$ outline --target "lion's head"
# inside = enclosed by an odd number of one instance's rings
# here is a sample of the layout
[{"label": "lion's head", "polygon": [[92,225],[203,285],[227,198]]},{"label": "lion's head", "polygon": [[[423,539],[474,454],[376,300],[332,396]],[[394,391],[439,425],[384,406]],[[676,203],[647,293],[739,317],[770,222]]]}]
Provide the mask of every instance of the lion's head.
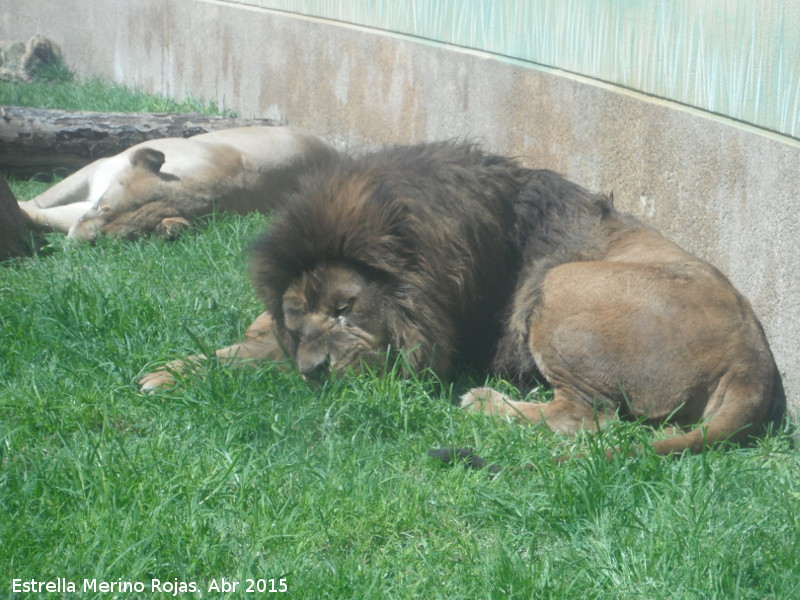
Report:
[{"label": "lion's head", "polygon": [[516,266],[512,237],[513,211],[511,203],[518,185],[514,163],[491,159],[470,145],[444,143],[389,149],[359,158],[347,158],[302,178],[299,192],[274,219],[264,237],[257,243],[252,257],[256,290],[263,299],[298,366],[309,379],[317,379],[330,370],[356,369],[384,363],[387,349],[404,351],[408,368],[418,372],[429,368],[444,376],[459,362],[486,365],[499,334],[502,310],[513,285]]},{"label": "lion's head", "polygon": [[297,366],[308,380],[318,381],[332,371],[359,370],[366,366],[380,367],[385,360],[391,337],[388,325],[391,308],[385,301],[390,291],[384,278],[355,264],[332,262],[321,264],[294,280],[284,294],[282,303],[283,323],[292,345]]}]

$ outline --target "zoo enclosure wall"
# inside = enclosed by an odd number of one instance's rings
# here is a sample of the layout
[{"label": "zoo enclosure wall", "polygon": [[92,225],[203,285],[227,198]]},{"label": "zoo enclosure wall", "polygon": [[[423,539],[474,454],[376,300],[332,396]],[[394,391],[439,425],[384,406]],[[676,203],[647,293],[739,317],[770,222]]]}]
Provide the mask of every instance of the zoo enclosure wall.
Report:
[{"label": "zoo enclosure wall", "polygon": [[6,0],[0,19],[0,38],[23,40],[38,32],[61,44],[67,65],[81,76],[98,75],[120,83],[179,98],[190,96],[216,103],[245,117],[278,117],[344,145],[367,146],[448,138],[478,139],[491,151],[520,157],[527,165],[557,170],[590,189],[613,193],[617,206],[641,217],[693,252],[717,265],[752,302],[771,342],[795,415],[800,407],[800,140],[800,7],[779,0],[647,2],[568,0],[521,0],[512,3],[471,0],[385,2],[316,0],[252,0],[238,3],[210,0],[62,0],[56,9],[48,0]]}]

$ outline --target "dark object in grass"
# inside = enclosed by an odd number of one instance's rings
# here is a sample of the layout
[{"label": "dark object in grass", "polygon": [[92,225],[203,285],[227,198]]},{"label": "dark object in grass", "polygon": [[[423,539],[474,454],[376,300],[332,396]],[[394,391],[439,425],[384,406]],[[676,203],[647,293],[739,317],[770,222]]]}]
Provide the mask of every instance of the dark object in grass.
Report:
[{"label": "dark object in grass", "polygon": [[468,468],[478,470],[485,469],[490,473],[494,474],[500,472],[500,467],[495,464],[487,464],[485,460],[476,455],[473,450],[468,448],[447,447],[428,450],[428,455],[432,458],[437,459],[450,466],[461,464]]},{"label": "dark object in grass", "polygon": [[14,257],[30,255],[36,244],[30,221],[20,208],[14,195],[4,178],[0,174],[0,261]]}]

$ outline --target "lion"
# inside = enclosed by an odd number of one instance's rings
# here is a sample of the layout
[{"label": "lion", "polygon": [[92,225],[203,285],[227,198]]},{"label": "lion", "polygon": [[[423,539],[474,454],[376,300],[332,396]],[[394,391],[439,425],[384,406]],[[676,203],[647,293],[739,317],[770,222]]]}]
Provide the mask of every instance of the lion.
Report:
[{"label": "lion", "polygon": [[337,152],[323,140],[309,133],[293,127],[256,126],[218,130],[188,138],[161,138],[140,143],[113,157],[100,159],[81,169],[28,202],[21,202],[20,206],[33,223],[44,229],[59,231],[79,240],[93,241],[99,233],[130,239],[152,232],[171,238],[190,225],[190,221],[218,210],[240,213],[269,211],[277,207],[286,195],[293,190],[300,173],[318,163],[332,160]]},{"label": "lion", "polygon": [[[243,343],[217,352],[226,359],[281,359],[286,352],[306,379],[316,383],[335,373],[379,369],[402,351],[407,369],[447,377],[465,367],[511,379],[522,386],[544,381],[553,388],[553,400],[541,403],[521,402],[486,386],[469,390],[459,399],[463,409],[545,425],[562,435],[601,428],[617,417],[674,426],[676,435],[653,443],[656,454],[697,453],[720,442],[743,440],[783,411],[780,380],[766,337],[749,303],[716,268],[690,254],[632,216],[616,211],[611,197],[591,193],[551,171],[529,169],[508,158],[490,154],[469,143],[443,142],[385,149],[358,157],[347,157],[300,179],[299,190],[276,216],[251,253],[254,287],[267,308]],[[144,389],[165,385],[189,363],[179,361],[140,380]]]}]

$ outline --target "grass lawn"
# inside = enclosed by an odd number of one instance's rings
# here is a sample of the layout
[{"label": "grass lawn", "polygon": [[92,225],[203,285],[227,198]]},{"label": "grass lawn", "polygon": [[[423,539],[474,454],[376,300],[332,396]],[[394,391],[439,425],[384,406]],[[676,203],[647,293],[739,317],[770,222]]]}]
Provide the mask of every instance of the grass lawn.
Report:
[{"label": "grass lawn", "polygon": [[[632,447],[651,434],[632,424],[619,424],[603,434],[566,440],[535,428],[491,420],[453,408],[451,384],[365,376],[331,382],[319,391],[308,388],[296,373],[273,366],[231,371],[211,362],[170,389],[143,396],[134,384],[139,375],[169,359],[231,343],[261,310],[247,279],[245,251],[264,226],[262,217],[219,216],[175,242],[147,239],[134,243],[103,239],[96,245],[77,245],[55,234],[39,255],[0,266],[0,598],[190,598],[249,597],[247,590],[287,589],[289,596],[312,599],[439,598],[443,599],[800,599],[800,454],[785,435],[768,439],[757,446],[671,460],[650,455],[606,461],[601,451],[607,446]],[[440,465],[425,455],[427,449],[451,443],[476,447],[484,457],[505,467],[498,476]],[[14,581],[56,582],[76,586],[76,594],[14,592]],[[43,189],[43,184],[13,181],[14,192],[23,200]],[[557,467],[550,458],[575,450],[588,455]],[[0,103],[10,103],[7,88],[0,87]],[[120,592],[129,582],[144,591]],[[533,463],[533,473],[517,467]]]}]

